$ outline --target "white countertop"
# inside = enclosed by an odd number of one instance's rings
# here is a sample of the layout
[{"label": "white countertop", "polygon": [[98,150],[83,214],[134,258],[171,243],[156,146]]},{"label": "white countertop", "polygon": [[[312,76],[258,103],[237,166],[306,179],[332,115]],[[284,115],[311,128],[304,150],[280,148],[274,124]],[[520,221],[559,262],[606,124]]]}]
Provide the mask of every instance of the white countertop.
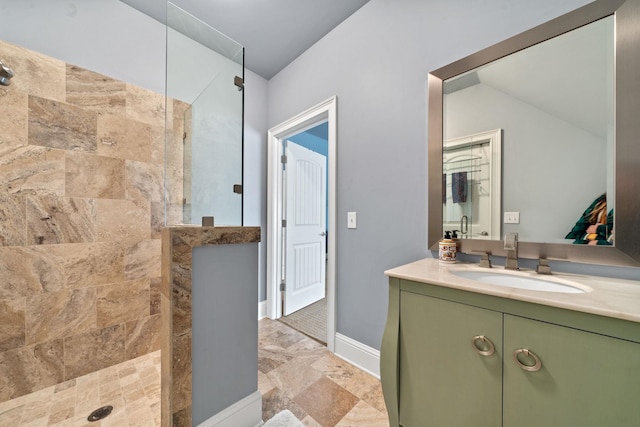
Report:
[{"label": "white countertop", "polygon": [[590,291],[583,293],[562,293],[519,289],[489,284],[456,276],[452,272],[458,270],[469,270],[493,272],[500,274],[506,271],[500,266],[491,269],[481,268],[476,264],[468,263],[444,263],[432,258],[426,258],[421,260],[385,271],[387,276],[456,289],[539,304],[637,322],[640,322],[640,281],[626,280],[602,277],[560,273],[554,273],[549,276],[539,275],[532,270],[525,269],[507,273],[570,284]]}]

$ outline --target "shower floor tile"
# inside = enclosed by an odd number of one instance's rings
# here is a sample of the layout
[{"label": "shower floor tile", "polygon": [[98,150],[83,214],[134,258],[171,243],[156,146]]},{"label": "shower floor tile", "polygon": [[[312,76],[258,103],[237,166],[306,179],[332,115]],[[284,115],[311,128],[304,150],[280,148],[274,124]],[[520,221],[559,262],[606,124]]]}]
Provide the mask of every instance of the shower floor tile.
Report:
[{"label": "shower floor tile", "polygon": [[[119,426],[139,426],[160,427],[160,350],[132,360],[8,401],[0,403],[0,426],[23,427],[68,427],[85,426],[98,427]],[[100,421],[89,422],[88,417],[94,410],[107,405],[114,406],[110,415]]]}]

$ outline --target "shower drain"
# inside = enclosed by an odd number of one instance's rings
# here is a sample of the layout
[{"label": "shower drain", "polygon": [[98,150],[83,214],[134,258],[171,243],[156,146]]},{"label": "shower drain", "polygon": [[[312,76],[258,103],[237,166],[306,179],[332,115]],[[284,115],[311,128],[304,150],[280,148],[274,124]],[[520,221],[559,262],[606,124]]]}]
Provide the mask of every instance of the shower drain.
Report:
[{"label": "shower drain", "polygon": [[112,412],[113,408],[113,406],[109,405],[108,406],[104,406],[95,410],[89,415],[87,419],[89,422],[93,422],[98,421],[105,418]]}]

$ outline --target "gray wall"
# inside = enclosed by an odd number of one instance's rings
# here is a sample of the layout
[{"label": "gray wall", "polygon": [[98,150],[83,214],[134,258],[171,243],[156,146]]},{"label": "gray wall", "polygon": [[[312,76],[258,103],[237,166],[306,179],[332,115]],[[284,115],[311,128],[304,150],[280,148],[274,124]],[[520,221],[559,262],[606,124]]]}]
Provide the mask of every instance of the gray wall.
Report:
[{"label": "gray wall", "polygon": [[256,371],[258,360],[258,323],[256,319],[257,279],[256,267],[258,256],[257,243],[202,246],[193,249],[192,279],[192,293],[193,339],[192,343],[193,387],[193,421],[196,426],[258,390]]},{"label": "gray wall", "polygon": [[[428,72],[543,22],[588,3],[584,0],[487,0],[429,1],[407,0],[372,0],[269,81],[268,125],[273,126],[336,94],[338,98],[338,132],[337,329],[339,333],[375,348],[379,348],[387,309],[387,282],[383,270],[431,255],[427,248],[427,176],[426,81]],[[574,264],[556,268],[626,277],[638,276],[638,269],[609,268]],[[358,229],[346,230],[346,211],[358,211]]]},{"label": "gray wall", "polygon": [[90,70],[164,94],[165,82],[165,27],[158,22],[117,0],[86,1],[48,0],[18,1],[18,0],[0,2],[0,39],[16,44]]}]

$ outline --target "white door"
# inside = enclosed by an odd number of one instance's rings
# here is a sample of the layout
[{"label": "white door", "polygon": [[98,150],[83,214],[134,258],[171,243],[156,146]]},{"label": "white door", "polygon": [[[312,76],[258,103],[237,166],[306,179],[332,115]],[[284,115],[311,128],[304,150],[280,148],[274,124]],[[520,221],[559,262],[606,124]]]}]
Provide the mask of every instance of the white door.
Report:
[{"label": "white door", "polygon": [[285,179],[286,190],[285,205],[286,218],[285,237],[285,286],[283,312],[285,316],[294,312],[325,297],[325,288],[326,220],[326,205],[327,201],[326,182],[326,157],[287,140],[286,147],[287,157]]},{"label": "white door", "polygon": [[[443,160],[443,184],[445,192],[443,194],[443,230],[459,230],[458,237],[462,239],[467,238],[479,239],[500,240],[502,219],[501,208],[501,167],[502,163],[501,148],[501,129],[497,129],[472,135],[444,141]],[[462,191],[460,185],[454,185],[454,175],[462,173],[464,183]]]}]

